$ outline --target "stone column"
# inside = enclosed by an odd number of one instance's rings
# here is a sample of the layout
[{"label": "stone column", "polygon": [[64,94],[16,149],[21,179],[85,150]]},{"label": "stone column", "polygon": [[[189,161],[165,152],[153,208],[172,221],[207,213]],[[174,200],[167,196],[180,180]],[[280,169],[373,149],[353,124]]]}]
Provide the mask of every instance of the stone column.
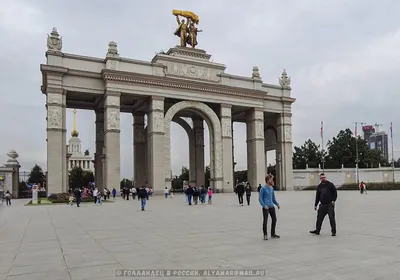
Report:
[{"label": "stone column", "polygon": [[[72,153],[67,152],[66,156],[66,164],[67,164],[66,168],[66,172],[67,176],[66,175],[67,182],[66,180],[67,191],[69,191],[69,159],[72,155]],[[67,150],[68,152],[68,144],[67,146]]]},{"label": "stone column", "polygon": [[104,144],[105,160],[103,186],[101,187],[105,188],[106,187],[110,189],[114,188],[118,188],[120,184],[120,93],[107,91],[105,94],[104,109]]},{"label": "stone column", "polygon": [[284,113],[279,115],[277,122],[277,127],[278,135],[276,152],[277,172],[277,178],[276,182],[277,186],[280,190],[293,190],[293,178],[292,155],[292,134],[291,113]]},{"label": "stone column", "polygon": [[[153,96],[149,102],[148,122],[147,129],[148,171],[149,187],[153,188],[155,194],[163,194],[164,186],[171,188],[171,180],[170,171],[166,172],[164,161],[165,156],[164,131],[164,98],[156,97]],[[170,177],[166,177],[167,172]]]},{"label": "stone column", "polygon": [[197,119],[193,118],[193,128],[194,140],[192,144],[193,146],[194,144],[194,153],[195,154],[190,157],[191,160],[194,156],[194,163],[195,167],[193,168],[195,173],[195,182],[197,186],[205,186],[205,174],[204,151],[204,128],[203,119]]},{"label": "stone column", "polygon": [[141,186],[145,185],[147,180],[146,175],[146,140],[144,118],[144,114],[137,114],[133,116],[134,120],[133,125],[133,152],[134,150],[133,162],[135,186]]},{"label": "stone column", "polygon": [[252,108],[249,113],[247,120],[247,154],[248,152],[247,160],[248,180],[252,187],[256,187],[260,184],[264,184],[265,180],[265,154],[264,150],[265,146],[264,139],[264,113],[262,109],[256,108]]},{"label": "stone column", "polygon": [[222,150],[223,160],[223,188],[224,192],[232,192],[235,184],[234,182],[233,169],[233,157],[232,153],[233,149],[232,127],[231,106],[226,104],[221,104],[220,118],[221,118],[222,143]]},{"label": "stone column", "polygon": [[102,190],[104,189],[103,186],[103,165],[102,158],[104,143],[104,109],[102,108],[97,108],[99,109],[95,110],[96,119],[95,123],[96,127],[96,137],[95,141],[96,149],[94,165],[95,173],[95,186]]},{"label": "stone column", "polygon": [[67,154],[66,147],[66,122],[65,118],[66,110],[66,101],[65,92],[61,89],[50,88],[47,92],[47,102],[46,106],[47,110],[47,184],[48,194],[65,192],[67,189],[66,158]]}]

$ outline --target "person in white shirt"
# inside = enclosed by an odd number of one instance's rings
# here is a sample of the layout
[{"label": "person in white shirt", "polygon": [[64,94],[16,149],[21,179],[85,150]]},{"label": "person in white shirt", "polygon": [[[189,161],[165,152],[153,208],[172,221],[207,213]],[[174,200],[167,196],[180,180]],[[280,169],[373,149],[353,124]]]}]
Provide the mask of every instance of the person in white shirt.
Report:
[{"label": "person in white shirt", "polygon": [[96,187],[93,192],[93,197],[95,205],[96,204],[98,199],[97,198],[99,192],[97,188],[98,187]]},{"label": "person in white shirt", "polygon": [[169,191],[167,187],[165,187],[164,192],[165,198],[168,198]]}]

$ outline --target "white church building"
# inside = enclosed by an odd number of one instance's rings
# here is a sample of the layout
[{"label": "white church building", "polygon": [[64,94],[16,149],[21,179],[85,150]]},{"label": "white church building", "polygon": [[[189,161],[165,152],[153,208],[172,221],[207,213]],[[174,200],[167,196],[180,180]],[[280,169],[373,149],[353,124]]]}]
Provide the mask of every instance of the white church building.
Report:
[{"label": "white church building", "polygon": [[94,172],[94,165],[92,161],[93,159],[88,150],[84,152],[82,150],[82,146],[81,141],[79,138],[79,132],[77,131],[76,114],[77,110],[73,110],[74,116],[74,127],[69,142],[68,149],[68,153],[70,156],[68,160],[68,171],[72,170],[76,166],[82,167],[81,168],[86,171],[90,171]]}]

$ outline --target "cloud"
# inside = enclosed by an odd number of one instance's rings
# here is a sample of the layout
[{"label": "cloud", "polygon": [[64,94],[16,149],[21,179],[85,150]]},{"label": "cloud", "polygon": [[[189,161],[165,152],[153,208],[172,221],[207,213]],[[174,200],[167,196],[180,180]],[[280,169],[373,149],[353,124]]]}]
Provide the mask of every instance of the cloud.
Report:
[{"label": "cloud", "polygon": [[[98,57],[105,57],[108,41],[117,41],[121,56],[150,61],[156,52],[175,46],[178,41],[172,34],[176,27],[176,23],[171,13],[172,9],[183,9],[192,10],[200,15],[200,26],[204,31],[199,37],[199,47],[211,54],[213,61],[226,64],[228,73],[249,76],[253,66],[258,65],[263,81],[276,84],[284,67],[292,78],[292,96],[297,99],[293,106],[293,131],[294,145],[300,145],[309,138],[319,143],[320,122],[324,120],[326,141],[341,129],[353,126],[352,121],[378,122],[384,124],[384,130],[388,131],[390,121],[394,122],[393,130],[396,139],[400,128],[398,108],[400,82],[398,78],[400,58],[397,54],[400,44],[400,23],[397,12],[400,8],[400,1],[389,0],[384,3],[370,0],[327,0],[323,1],[307,0],[291,0],[283,1],[261,0],[244,1],[236,0],[223,0],[214,2],[211,6],[208,2],[168,1],[149,0],[140,2],[124,0],[117,1],[71,0],[65,6],[65,1],[17,0],[8,1],[0,0],[0,32],[2,36],[0,43],[0,95],[1,99],[0,116],[1,139],[0,164],[7,160],[6,152],[13,147],[19,152],[23,170],[28,170],[36,163],[46,166],[45,96],[40,92],[41,81],[40,64],[45,62],[45,49],[47,35],[55,25],[64,39],[63,47],[66,52]],[[133,175],[132,115],[121,114],[121,175],[130,179]],[[183,129],[172,123],[171,155],[173,172],[178,174],[182,165],[188,165],[188,141]],[[94,152],[94,112],[78,110],[78,127],[84,148]],[[245,124],[234,124],[234,138],[236,169],[246,169],[246,153]],[[67,118],[68,137],[72,128],[72,113],[68,109]],[[206,140],[206,163],[209,162],[208,145]],[[396,155],[400,157],[400,146],[395,144]],[[268,154],[269,161],[273,162],[273,157]]]}]

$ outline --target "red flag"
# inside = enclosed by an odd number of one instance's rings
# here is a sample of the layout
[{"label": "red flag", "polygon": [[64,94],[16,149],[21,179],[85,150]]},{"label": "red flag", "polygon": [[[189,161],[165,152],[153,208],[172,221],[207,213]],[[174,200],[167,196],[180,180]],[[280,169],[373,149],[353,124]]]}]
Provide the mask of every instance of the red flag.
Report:
[{"label": "red flag", "polygon": [[323,137],[323,121],[321,121],[320,135],[322,139]]}]

